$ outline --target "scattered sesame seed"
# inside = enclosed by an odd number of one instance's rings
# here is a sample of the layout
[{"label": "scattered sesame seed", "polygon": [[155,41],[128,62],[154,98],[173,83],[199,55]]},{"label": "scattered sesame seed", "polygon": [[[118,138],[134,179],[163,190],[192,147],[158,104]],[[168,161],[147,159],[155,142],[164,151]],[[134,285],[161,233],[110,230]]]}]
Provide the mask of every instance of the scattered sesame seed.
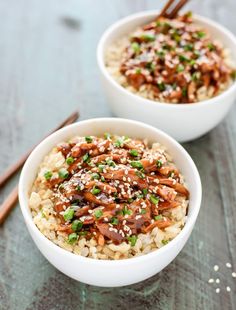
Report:
[{"label": "scattered sesame seed", "polygon": [[218,284],[220,283],[220,279],[218,277],[215,282]]},{"label": "scattered sesame seed", "polygon": [[219,266],[217,265],[214,266],[214,271],[218,271],[219,270]]},{"label": "scattered sesame seed", "polygon": [[232,272],[232,277],[235,278],[236,278],[236,272]]},{"label": "scattered sesame seed", "polygon": [[231,263],[227,262],[229,263],[226,263],[226,267],[229,268],[233,267],[232,266]]},{"label": "scattered sesame seed", "polygon": [[227,293],[228,292],[232,291],[231,290],[231,289],[228,285],[226,288]]},{"label": "scattered sesame seed", "polygon": [[216,293],[219,294],[220,292],[220,288],[216,288]]},{"label": "scattered sesame seed", "polygon": [[208,280],[208,283],[214,283],[214,279],[212,278]]}]

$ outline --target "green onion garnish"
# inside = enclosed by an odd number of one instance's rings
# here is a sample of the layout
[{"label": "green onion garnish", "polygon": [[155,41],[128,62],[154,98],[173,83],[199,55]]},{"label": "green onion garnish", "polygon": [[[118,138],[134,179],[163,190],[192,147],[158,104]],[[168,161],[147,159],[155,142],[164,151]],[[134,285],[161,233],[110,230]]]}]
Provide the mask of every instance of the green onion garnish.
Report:
[{"label": "green onion garnish", "polygon": [[135,235],[133,235],[127,238],[128,240],[131,244],[131,246],[135,246],[137,240],[137,236]]},{"label": "green onion garnish", "polygon": [[69,157],[67,159],[66,157],[66,162],[68,165],[72,165],[70,164],[74,163],[74,158],[73,157]]},{"label": "green onion garnish", "polygon": [[135,53],[139,53],[140,51],[140,46],[137,42],[133,42],[131,45],[132,48]]},{"label": "green onion garnish", "polygon": [[50,180],[52,176],[53,175],[51,171],[48,171],[44,173],[44,176],[46,180]]},{"label": "green onion garnish", "polygon": [[112,217],[110,221],[111,224],[114,225],[118,225],[119,221],[118,218],[114,217]]},{"label": "green onion garnish", "polygon": [[74,212],[76,212],[72,209],[71,208],[67,209],[64,213],[63,218],[64,216],[65,221],[69,221],[73,219],[74,215]]},{"label": "green onion garnish", "polygon": [[69,175],[69,171],[68,173],[67,169],[63,168],[61,168],[58,172],[59,177],[63,179],[66,179]]},{"label": "green onion garnish", "polygon": [[95,179],[99,180],[97,179],[100,179],[100,175],[97,173],[93,173],[91,177],[93,180]]},{"label": "green onion garnish", "polygon": [[85,138],[86,142],[91,143],[93,140],[91,136],[86,136]]},{"label": "green onion garnish", "polygon": [[161,160],[157,160],[156,162],[156,166],[159,168],[161,168],[163,164]]},{"label": "green onion garnish", "polygon": [[89,153],[86,153],[83,157],[83,161],[86,162],[88,162],[90,159]]},{"label": "green onion garnish", "polygon": [[101,191],[99,188],[95,187],[93,187],[92,191],[91,191],[93,195],[96,195],[100,193]]},{"label": "green onion garnish", "polygon": [[138,151],[134,149],[133,149],[129,151],[130,155],[136,157],[139,155]]},{"label": "green onion garnish", "polygon": [[135,168],[142,169],[143,167],[142,163],[139,161],[131,161],[130,163],[133,168]]},{"label": "green onion garnish", "polygon": [[150,199],[153,204],[157,205],[159,201],[159,197],[152,195],[151,194]]},{"label": "green onion garnish", "polygon": [[163,218],[162,215],[158,215],[153,218],[157,221],[162,219]]},{"label": "green onion garnish", "polygon": [[74,220],[72,223],[71,227],[73,231],[77,231],[81,230],[82,226],[83,226],[83,222],[79,220]]},{"label": "green onion garnish", "polygon": [[103,214],[102,210],[98,209],[99,210],[95,210],[94,214],[97,219],[100,218]]},{"label": "green onion garnish", "polygon": [[72,244],[77,240],[77,234],[75,233],[71,233],[68,237],[68,241],[71,245]]}]

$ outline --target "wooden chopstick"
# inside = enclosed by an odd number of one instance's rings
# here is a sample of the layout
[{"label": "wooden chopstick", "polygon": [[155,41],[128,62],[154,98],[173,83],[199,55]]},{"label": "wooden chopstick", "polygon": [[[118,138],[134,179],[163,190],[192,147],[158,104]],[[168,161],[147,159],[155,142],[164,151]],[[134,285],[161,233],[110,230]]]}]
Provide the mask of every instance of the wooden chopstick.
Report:
[{"label": "wooden chopstick", "polygon": [[165,17],[167,13],[168,10],[175,0],[169,0],[161,11],[159,15],[160,16],[161,16]]},{"label": "wooden chopstick", "polygon": [[[5,220],[11,211],[14,207],[18,199],[18,184],[10,193],[4,201],[0,207],[0,225],[4,223]],[[29,151],[12,167],[8,169],[8,177],[4,179],[4,183],[21,167],[29,155],[31,153],[32,149]],[[51,132],[47,135],[49,135],[59,129],[73,123],[79,116],[79,112],[75,112],[72,114]],[[3,175],[7,175],[6,173]]]},{"label": "wooden chopstick", "polygon": [[7,217],[12,209],[13,209],[18,199],[18,186],[16,186],[10,193],[4,201],[0,207],[0,225],[4,222]]},{"label": "wooden chopstick", "polygon": [[[7,169],[0,177],[0,188],[2,187],[11,176],[19,170],[19,169],[24,163],[28,157],[30,153],[31,153],[35,146],[32,148],[26,153],[14,164]],[[73,113],[61,123],[51,132],[48,135],[65,126],[65,125],[73,123],[79,116],[79,112],[77,111]]]},{"label": "wooden chopstick", "polygon": [[182,7],[186,4],[188,0],[177,0],[177,2],[174,0],[169,0],[164,7],[158,17],[162,16],[164,17],[171,18],[169,19],[176,17],[177,14]]},{"label": "wooden chopstick", "polygon": [[173,9],[169,15],[169,18],[173,18],[176,17],[177,14],[180,10],[188,1],[189,0],[180,0]]}]

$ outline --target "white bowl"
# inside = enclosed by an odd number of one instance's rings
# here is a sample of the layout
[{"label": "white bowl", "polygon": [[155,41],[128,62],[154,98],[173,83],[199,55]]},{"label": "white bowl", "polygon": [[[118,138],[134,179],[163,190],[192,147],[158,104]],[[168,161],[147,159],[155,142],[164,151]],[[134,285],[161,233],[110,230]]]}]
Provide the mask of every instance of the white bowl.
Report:
[{"label": "white bowl", "polygon": [[[97,50],[97,60],[105,93],[112,111],[116,116],[142,121],[159,128],[163,130],[181,142],[192,140],[199,137],[207,132],[217,125],[225,116],[233,103],[236,96],[236,82],[228,89],[214,98],[193,104],[170,104],[152,101],[139,96],[130,92],[116,82],[106,69],[104,61],[105,52],[109,46],[118,39],[132,32],[135,28],[151,21],[158,15],[158,11],[146,11],[137,14],[131,15],[117,22],[109,27],[100,39]],[[199,24],[208,29],[214,39],[219,39],[232,53],[232,58],[236,63],[236,39],[234,35],[222,26],[204,17],[194,15],[194,20]]]},{"label": "white bowl", "polygon": [[[28,158],[21,173],[19,184],[19,201],[26,225],[35,243],[41,252],[48,260],[53,265],[62,272],[72,278],[85,283],[99,286],[110,287],[121,286],[135,283],[148,278],[159,272],[171,262],[181,250],[188,239],[193,228],[200,208],[202,191],[200,178],[196,166],[186,151],[174,140],[166,134],[148,125],[138,122],[129,120],[112,118],[102,118],[100,119],[93,119],[79,122],[62,129],[51,135],[38,145]],[[84,136],[89,135],[103,135],[104,132],[108,132],[115,133],[119,135],[127,135],[131,137],[146,138],[151,142],[157,141],[166,146],[169,152],[172,156],[177,166],[185,177],[190,193],[190,202],[187,221],[183,229],[175,238],[162,248],[145,255],[128,259],[113,261],[88,258],[76,255],[57,246],[43,235],[34,224],[28,204],[29,194],[37,173],[38,168],[45,155],[58,143],[68,139],[76,135]]]}]

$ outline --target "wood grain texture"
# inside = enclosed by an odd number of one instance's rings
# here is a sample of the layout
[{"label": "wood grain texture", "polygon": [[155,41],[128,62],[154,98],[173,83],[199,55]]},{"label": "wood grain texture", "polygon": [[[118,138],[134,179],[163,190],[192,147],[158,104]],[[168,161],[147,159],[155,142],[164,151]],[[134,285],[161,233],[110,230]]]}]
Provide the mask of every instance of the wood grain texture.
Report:
[{"label": "wood grain texture", "polygon": [[[29,236],[18,206],[11,214],[4,226],[0,228],[0,310],[17,309],[21,310],[89,309],[175,309],[180,310],[201,309],[236,309],[236,281],[231,276],[231,271],[224,266],[227,261],[231,262],[236,270],[236,135],[236,109],[235,105],[222,124],[205,136],[184,146],[196,162],[201,175],[203,186],[203,203],[196,225],[189,241],[181,253],[165,270],[148,280],[128,287],[111,289],[93,287],[76,282],[62,274],[49,264],[40,253]],[[95,52],[99,38],[107,26],[118,19],[131,13],[146,9],[160,8],[165,1],[147,0],[22,0],[0,0],[0,138],[1,145],[0,164],[1,172],[35,143],[68,114],[79,106],[82,119],[111,115],[98,80]],[[188,6],[196,12],[208,16],[221,23],[236,34],[236,0],[192,0]],[[17,181],[17,175],[0,193],[0,204]],[[207,280],[211,278],[220,278],[220,294],[215,293],[216,285],[210,285]],[[213,268],[216,263],[220,266],[217,276]],[[225,291],[227,285],[231,287],[231,294]]]}]

